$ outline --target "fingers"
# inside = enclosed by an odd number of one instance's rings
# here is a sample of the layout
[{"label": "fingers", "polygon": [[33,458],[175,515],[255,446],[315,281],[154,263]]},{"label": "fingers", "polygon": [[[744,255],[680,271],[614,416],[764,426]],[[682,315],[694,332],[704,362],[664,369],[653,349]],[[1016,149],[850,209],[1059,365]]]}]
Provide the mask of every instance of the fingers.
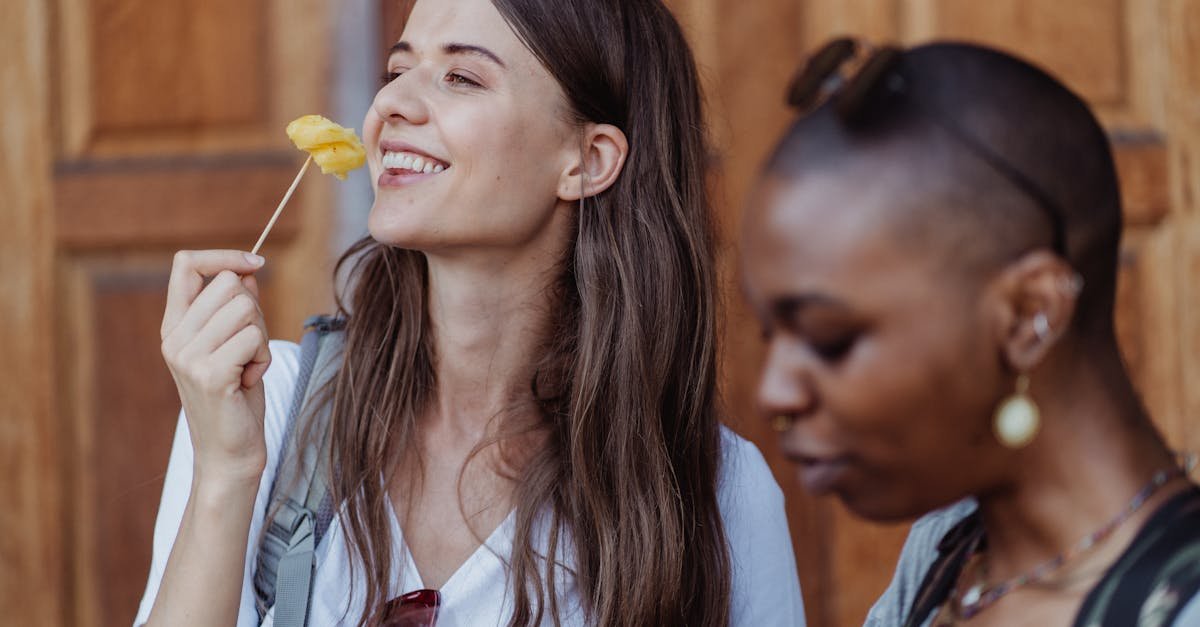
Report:
[{"label": "fingers", "polygon": [[253,274],[247,274],[240,277],[243,287],[253,295],[256,300],[261,300],[261,296],[259,290],[256,278]]},{"label": "fingers", "polygon": [[267,344],[267,336],[259,326],[251,326],[243,327],[212,353],[211,360],[217,364],[235,364],[244,365],[241,374],[241,387],[246,388],[252,387],[260,381],[270,362],[270,355]]},{"label": "fingers", "polygon": [[[258,302],[258,285],[251,273],[261,266],[260,260],[239,251],[185,251],[177,253],[168,290],[168,302],[163,321],[163,353],[178,382],[191,381],[203,388],[225,388],[231,384],[250,389],[260,381],[271,360],[264,317]],[[246,343],[253,338],[259,338],[251,346]],[[205,285],[207,277],[213,278]]]},{"label": "fingers", "polygon": [[164,339],[178,325],[193,302],[204,288],[204,280],[226,270],[241,275],[250,274],[263,266],[263,258],[239,251],[227,250],[207,250],[205,251],[179,251],[175,257],[169,282],[167,303],[162,324],[161,333]]},{"label": "fingers", "polygon": [[186,350],[191,354],[199,356],[211,354],[244,328],[250,326],[258,327],[266,335],[265,324],[257,303],[252,296],[243,291],[237,294],[227,301],[206,320],[198,331],[187,340]]},{"label": "fingers", "polygon": [[[253,320],[255,316],[261,320],[262,316],[256,297],[245,288],[242,278],[230,271],[221,271],[202,291],[193,301],[174,328],[164,338],[164,345],[167,350],[173,350],[193,343],[206,327],[223,331],[219,337],[209,337],[201,345],[202,354],[207,354],[223,343],[235,332]],[[209,324],[223,311],[219,319],[227,323],[213,327]]]}]

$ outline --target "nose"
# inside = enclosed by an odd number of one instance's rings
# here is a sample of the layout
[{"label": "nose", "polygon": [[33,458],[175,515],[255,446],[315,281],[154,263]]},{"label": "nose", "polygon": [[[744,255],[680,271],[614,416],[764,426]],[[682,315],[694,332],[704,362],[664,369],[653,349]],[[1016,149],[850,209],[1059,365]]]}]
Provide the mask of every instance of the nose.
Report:
[{"label": "nose", "polygon": [[422,86],[425,72],[417,67],[402,74],[382,87],[377,93],[373,105],[376,115],[387,123],[395,123],[405,121],[411,124],[423,124],[429,120],[429,107],[423,92]]},{"label": "nose", "polygon": [[805,354],[802,347],[789,345],[785,340],[775,339],[769,344],[766,359],[757,390],[757,403],[760,414],[780,430],[786,430],[791,423],[812,413],[817,405],[817,395],[814,389],[811,373],[805,362]]}]

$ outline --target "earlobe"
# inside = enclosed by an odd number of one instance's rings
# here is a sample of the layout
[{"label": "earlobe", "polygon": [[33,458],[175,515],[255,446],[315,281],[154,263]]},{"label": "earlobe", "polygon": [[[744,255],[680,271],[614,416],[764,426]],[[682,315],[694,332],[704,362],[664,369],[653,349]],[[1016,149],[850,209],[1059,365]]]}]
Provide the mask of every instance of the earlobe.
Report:
[{"label": "earlobe", "polygon": [[560,179],[558,194],[561,200],[572,202],[601,193],[613,185],[619,178],[628,155],[628,144],[625,134],[617,127],[607,124],[587,124],[583,130],[580,145],[579,158],[566,169]]}]

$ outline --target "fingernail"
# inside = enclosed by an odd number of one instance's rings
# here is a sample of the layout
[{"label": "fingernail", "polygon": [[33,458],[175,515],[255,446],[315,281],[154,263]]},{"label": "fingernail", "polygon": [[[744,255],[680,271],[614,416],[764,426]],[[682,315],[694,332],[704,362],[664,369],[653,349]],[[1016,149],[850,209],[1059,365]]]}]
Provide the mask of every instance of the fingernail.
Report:
[{"label": "fingernail", "polygon": [[253,266],[258,267],[262,266],[265,262],[264,258],[258,255],[249,253],[245,253],[244,256],[247,262]]}]

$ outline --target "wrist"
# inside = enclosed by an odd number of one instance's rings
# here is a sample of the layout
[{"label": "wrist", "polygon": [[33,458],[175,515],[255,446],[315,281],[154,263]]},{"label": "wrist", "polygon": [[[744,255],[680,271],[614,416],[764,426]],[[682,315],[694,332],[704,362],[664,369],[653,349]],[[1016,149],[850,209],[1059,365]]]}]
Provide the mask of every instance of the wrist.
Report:
[{"label": "wrist", "polygon": [[205,472],[197,465],[193,479],[192,492],[199,506],[226,507],[246,502],[253,503],[257,495],[262,473],[236,472]]}]

